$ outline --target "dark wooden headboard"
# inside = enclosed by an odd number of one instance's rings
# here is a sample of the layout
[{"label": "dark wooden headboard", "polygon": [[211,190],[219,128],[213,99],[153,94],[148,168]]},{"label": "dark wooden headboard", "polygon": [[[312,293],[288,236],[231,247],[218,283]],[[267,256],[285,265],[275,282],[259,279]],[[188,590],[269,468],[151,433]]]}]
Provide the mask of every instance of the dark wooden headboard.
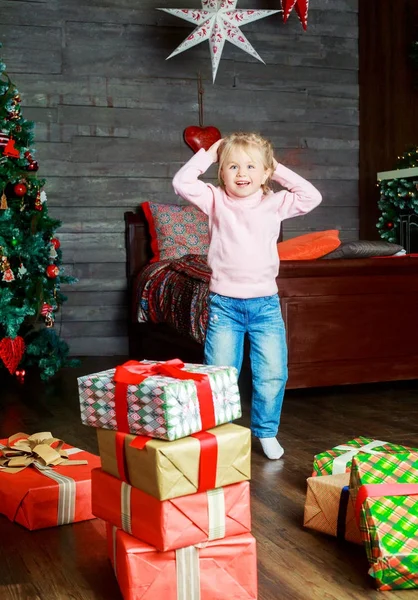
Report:
[{"label": "dark wooden headboard", "polygon": [[147,264],[152,256],[149,231],[147,222],[144,214],[140,206],[137,213],[126,211],[124,215],[125,219],[126,251],[127,256],[126,273],[129,284],[131,284],[132,278],[141,268]]}]

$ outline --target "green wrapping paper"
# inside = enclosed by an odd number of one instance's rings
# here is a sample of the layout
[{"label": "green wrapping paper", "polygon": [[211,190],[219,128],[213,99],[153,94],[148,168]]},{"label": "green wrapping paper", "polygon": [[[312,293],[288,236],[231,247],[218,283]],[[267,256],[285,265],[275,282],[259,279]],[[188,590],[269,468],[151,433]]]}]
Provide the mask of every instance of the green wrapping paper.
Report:
[{"label": "green wrapping paper", "polygon": [[374,454],[383,452],[393,454],[412,451],[418,451],[418,449],[394,444],[379,440],[375,440],[361,436],[316,455],[314,459],[312,476],[333,475],[350,471],[353,456],[359,452],[366,452],[370,454]]},{"label": "green wrapping paper", "polygon": [[[350,481],[350,491],[355,504],[358,498],[357,511],[360,529],[370,565],[369,574],[374,577],[379,590],[409,589],[418,587],[418,486],[415,488],[417,495],[405,495],[399,484],[418,484],[418,452],[405,452],[398,454],[389,454],[371,455],[359,453],[353,459]],[[391,484],[400,495],[386,495],[388,484]],[[382,495],[377,495],[381,485]],[[365,501],[360,501],[365,494]],[[371,485],[377,486],[362,488]]]}]

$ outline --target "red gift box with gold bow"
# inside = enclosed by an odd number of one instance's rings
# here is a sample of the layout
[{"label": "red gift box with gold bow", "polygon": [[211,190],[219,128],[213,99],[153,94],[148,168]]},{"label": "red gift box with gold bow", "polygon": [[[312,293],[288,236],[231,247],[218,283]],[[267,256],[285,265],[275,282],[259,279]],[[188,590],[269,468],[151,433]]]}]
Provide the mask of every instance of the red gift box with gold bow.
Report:
[{"label": "red gift box with gold bow", "polygon": [[101,462],[99,457],[69,445],[53,437],[50,432],[41,432],[30,436],[23,433],[16,434],[7,439],[0,440],[0,512],[12,521],[16,522],[31,530],[66,524],[95,518],[91,509],[91,469],[100,467]]}]

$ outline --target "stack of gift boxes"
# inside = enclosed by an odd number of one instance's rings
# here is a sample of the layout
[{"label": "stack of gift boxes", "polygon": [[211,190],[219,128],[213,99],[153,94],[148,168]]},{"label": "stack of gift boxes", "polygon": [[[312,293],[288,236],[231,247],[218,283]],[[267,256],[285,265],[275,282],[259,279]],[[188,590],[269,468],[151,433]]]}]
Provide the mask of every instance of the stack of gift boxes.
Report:
[{"label": "stack of gift boxes", "polygon": [[109,556],[125,600],[156,600],[222,600],[227,597],[245,599],[257,599],[257,572],[255,538],[251,535],[249,480],[250,476],[250,430],[230,422],[242,416],[236,368],[185,364],[175,360],[163,363],[130,361],[118,368],[78,378],[82,421],[87,425],[96,427],[102,467],[92,471],[92,510],[96,516],[106,521]]},{"label": "stack of gift boxes", "polygon": [[374,579],[378,590],[409,589],[418,587],[418,449],[360,437],[315,456],[312,476],[307,481],[307,492],[304,517],[304,526],[364,545],[370,566],[369,573]]}]

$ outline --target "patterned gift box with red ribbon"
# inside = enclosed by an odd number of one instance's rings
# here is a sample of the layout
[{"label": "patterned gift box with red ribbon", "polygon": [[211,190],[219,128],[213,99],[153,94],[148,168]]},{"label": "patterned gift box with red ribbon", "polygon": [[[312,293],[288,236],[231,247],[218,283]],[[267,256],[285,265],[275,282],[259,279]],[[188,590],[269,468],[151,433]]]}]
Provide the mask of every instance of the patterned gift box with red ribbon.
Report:
[{"label": "patterned gift box with red ribbon", "polygon": [[[24,434],[17,434],[11,438],[0,440],[0,466],[0,488],[0,512],[12,521],[20,524],[28,529],[33,530],[87,520],[95,518],[91,508],[91,470],[100,467],[101,462],[99,457],[64,443],[48,434],[52,445],[38,444],[33,449],[39,453],[31,457],[29,449],[24,449],[23,453],[13,452],[18,442],[35,439],[37,435],[43,435],[46,440],[45,434],[35,434],[31,437]],[[53,458],[48,467],[43,459],[47,454]],[[54,454],[63,456],[67,455],[69,460],[55,460]],[[59,452],[54,451],[58,444]],[[54,459],[58,466],[53,466]],[[45,453],[40,446],[46,448]]]},{"label": "patterned gift box with red ribbon", "polygon": [[340,474],[346,472],[350,472],[353,456],[360,452],[365,452],[371,455],[378,453],[399,453],[407,451],[418,451],[417,449],[391,443],[384,441],[371,439],[361,436],[324,452],[318,454],[314,457],[313,470],[312,476],[331,475]]},{"label": "patterned gift box with red ribbon", "polygon": [[124,600],[224,600],[228,599],[257,600],[257,571],[256,540],[250,533],[233,536],[166,552],[162,552],[107,523],[108,554],[114,569]]},{"label": "patterned gift box with red ribbon", "polygon": [[241,416],[241,406],[238,386],[237,371],[234,367],[223,367],[203,365],[185,364],[177,359],[161,363],[146,361],[130,361],[116,368],[78,378],[81,417],[83,424],[94,427],[153,437],[165,440],[174,440],[230,422]]},{"label": "patterned gift box with red ribbon", "polygon": [[200,432],[171,442],[102,429],[97,430],[98,441],[103,470],[108,473],[160,500],[166,500],[218,488],[250,479],[251,433],[249,429],[235,424],[225,424],[204,432]]},{"label": "patterned gift box with red ribbon", "polygon": [[251,527],[249,482],[246,481],[207,491],[163,501],[158,500],[152,496],[106,473],[101,469],[93,469],[92,474],[92,510],[95,515],[161,551],[171,550],[207,541],[250,532]]},{"label": "patterned gift box with red ribbon", "polygon": [[355,511],[370,565],[369,574],[375,579],[377,587],[382,591],[396,589],[409,589],[418,587],[418,452],[407,452],[399,454],[385,454],[369,455],[361,453],[353,458],[350,482],[350,491],[355,504]]}]

